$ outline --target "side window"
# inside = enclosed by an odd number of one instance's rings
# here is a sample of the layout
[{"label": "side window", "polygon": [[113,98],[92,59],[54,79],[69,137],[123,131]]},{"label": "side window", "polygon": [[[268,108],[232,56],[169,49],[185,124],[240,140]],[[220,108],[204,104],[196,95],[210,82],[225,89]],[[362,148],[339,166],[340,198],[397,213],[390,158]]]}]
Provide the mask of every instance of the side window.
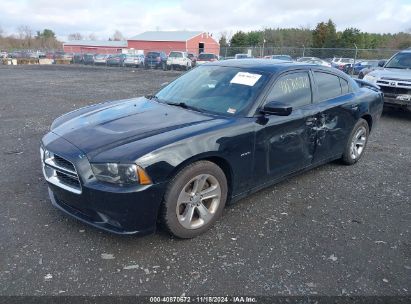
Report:
[{"label": "side window", "polygon": [[318,88],[319,97],[317,101],[318,102],[320,102],[325,100],[334,98],[340,96],[342,91],[341,88],[340,81],[340,77],[330,74],[321,72],[314,72],[315,78]]},{"label": "side window", "polygon": [[310,79],[307,72],[300,72],[296,73],[293,73],[282,76],[276,81],[269,94],[266,101],[277,101],[285,103],[295,108],[301,106],[311,103],[312,97],[312,93],[311,88]]},{"label": "side window", "polygon": [[341,78],[340,79],[340,83],[342,91],[342,94],[346,94],[349,93],[349,87],[348,83],[345,79]]}]

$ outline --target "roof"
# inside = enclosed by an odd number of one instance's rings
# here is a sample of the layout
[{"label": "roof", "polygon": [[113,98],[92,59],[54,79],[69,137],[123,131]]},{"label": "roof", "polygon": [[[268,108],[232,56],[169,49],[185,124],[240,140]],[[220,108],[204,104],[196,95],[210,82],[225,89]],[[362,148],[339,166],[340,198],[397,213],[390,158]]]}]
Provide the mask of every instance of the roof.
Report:
[{"label": "roof", "polygon": [[318,65],[313,64],[303,63],[292,61],[288,61],[272,59],[227,59],[229,60],[216,61],[205,64],[208,65],[216,65],[221,66],[234,67],[248,69],[257,71],[272,72],[276,72],[282,70],[303,68],[308,67],[325,70],[332,70],[334,73],[342,75],[347,75],[337,69],[325,67]]},{"label": "roof", "polygon": [[98,47],[98,46],[105,47],[126,47],[128,46],[127,41],[108,41],[88,40],[72,40],[74,41],[67,42],[62,45],[67,46],[73,45],[77,46],[81,46]]},{"label": "roof", "polygon": [[202,31],[147,31],[132,37],[128,40],[133,40],[154,41],[186,41],[203,33]]}]

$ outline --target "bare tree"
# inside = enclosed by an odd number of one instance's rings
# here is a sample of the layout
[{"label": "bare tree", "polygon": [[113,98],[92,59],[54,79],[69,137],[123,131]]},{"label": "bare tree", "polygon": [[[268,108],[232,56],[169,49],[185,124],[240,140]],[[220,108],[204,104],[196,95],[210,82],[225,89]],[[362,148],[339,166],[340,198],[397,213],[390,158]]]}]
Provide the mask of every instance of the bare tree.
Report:
[{"label": "bare tree", "polygon": [[115,30],[115,31],[111,39],[112,40],[117,41],[121,41],[125,39],[123,35],[119,30]]},{"label": "bare tree", "polygon": [[17,28],[17,31],[20,39],[24,41],[24,45],[27,47],[30,47],[31,45],[32,40],[33,36],[33,30],[27,25],[22,25]]},{"label": "bare tree", "polygon": [[76,32],[77,33],[72,33],[68,35],[68,40],[83,40],[83,36],[80,33]]},{"label": "bare tree", "polygon": [[0,25],[0,37],[3,37],[4,33],[4,31],[2,27]]},{"label": "bare tree", "polygon": [[90,33],[92,34],[89,34],[88,39],[91,40],[97,40],[97,38],[95,34],[94,33]]}]

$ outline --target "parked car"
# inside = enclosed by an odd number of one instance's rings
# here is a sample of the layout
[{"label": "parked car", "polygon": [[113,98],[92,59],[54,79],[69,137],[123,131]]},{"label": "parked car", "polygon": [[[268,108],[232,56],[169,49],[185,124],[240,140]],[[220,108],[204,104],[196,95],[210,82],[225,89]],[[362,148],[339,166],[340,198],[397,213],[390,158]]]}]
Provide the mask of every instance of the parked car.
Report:
[{"label": "parked car", "polygon": [[153,52],[148,52],[146,56],[145,57],[145,68],[156,68],[154,69],[160,68],[164,70],[168,69],[167,68],[167,55],[162,51],[151,51]]},{"label": "parked car", "polygon": [[106,62],[108,66],[124,66],[124,61],[127,55],[125,54],[112,54],[114,55],[110,55],[107,59]]},{"label": "parked car", "polygon": [[94,64],[97,65],[107,65],[107,60],[110,55],[108,54],[97,54],[94,58]]},{"label": "parked car", "polygon": [[299,58],[295,61],[300,62],[307,62],[309,60],[316,60],[320,59],[321,60],[320,58],[316,57],[301,57]]},{"label": "parked car", "polygon": [[196,55],[192,53],[188,53],[188,59],[189,57],[192,62],[192,67],[194,67],[196,65],[197,57]]},{"label": "parked car", "polygon": [[7,52],[2,50],[1,52],[0,50],[0,58],[7,58],[8,57],[8,53]]},{"label": "parked car", "polygon": [[313,58],[315,59],[298,60],[297,61],[297,62],[313,64],[329,67],[331,67],[331,63],[328,62],[324,60],[317,58]]},{"label": "parked car", "polygon": [[202,53],[197,57],[197,61],[196,64],[200,65],[209,62],[218,61],[218,56],[214,54],[210,53]]},{"label": "parked car", "polygon": [[293,61],[291,56],[287,55],[271,55],[270,58],[271,59],[281,60],[286,61]]},{"label": "parked car", "polygon": [[189,59],[188,54],[187,52],[177,51],[171,51],[167,59],[167,69],[180,69],[189,70],[192,66],[192,62],[190,58]]},{"label": "parked car", "polygon": [[[53,59],[57,59],[71,61],[73,60],[74,53],[69,53],[62,51],[55,51],[53,55]],[[46,57],[47,59],[47,55],[46,53]]]},{"label": "parked car", "polygon": [[381,115],[383,102],[381,92],[373,85],[360,80],[356,81],[338,70],[325,67],[267,60],[250,59],[215,62],[192,69],[151,96],[97,104],[73,111],[58,118],[51,125],[50,132],[43,137],[40,150],[43,172],[48,185],[50,198],[54,206],[79,220],[104,230],[120,234],[147,234],[155,231],[157,222],[161,221],[168,231],[180,238],[195,237],[211,228],[221,215],[227,202],[232,203],[250,194],[295,174],[337,159],[350,166],[360,160],[366,147],[370,132]]},{"label": "parked car", "polygon": [[83,59],[83,63],[86,65],[92,65],[94,64],[95,56],[97,55],[93,54],[88,53],[90,54],[84,54]]},{"label": "parked car", "polygon": [[365,75],[364,80],[379,86],[384,94],[384,102],[386,105],[411,109],[411,48],[397,53],[393,56],[385,63],[382,61],[378,64],[381,65],[381,69],[377,69]]},{"label": "parked car", "polygon": [[235,54],[234,59],[249,59],[253,57],[247,54]]},{"label": "parked car", "polygon": [[354,63],[354,59],[352,58],[333,58],[333,60],[331,62],[331,66],[340,70],[343,71],[345,66],[348,64],[352,64]]},{"label": "parked car", "polygon": [[83,64],[84,62],[84,54],[80,53],[77,53],[73,55],[72,63],[77,64]]},{"label": "parked car", "polygon": [[358,75],[361,80],[367,72],[366,69],[373,69],[378,67],[379,60],[368,60],[366,61],[361,61],[353,65],[353,68],[352,68],[347,71],[349,75],[350,74],[353,72],[354,75]]},{"label": "parked car", "polygon": [[143,54],[129,54],[125,57],[124,62],[124,66],[139,67],[144,67],[144,60],[145,58]]}]

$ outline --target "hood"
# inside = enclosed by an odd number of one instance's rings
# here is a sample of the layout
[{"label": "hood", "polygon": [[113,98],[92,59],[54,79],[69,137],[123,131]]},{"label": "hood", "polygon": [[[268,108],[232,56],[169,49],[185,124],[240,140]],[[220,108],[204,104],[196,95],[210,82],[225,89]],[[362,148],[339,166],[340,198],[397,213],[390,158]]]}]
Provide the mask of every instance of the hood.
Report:
[{"label": "hood", "polygon": [[378,78],[379,79],[383,78],[400,80],[411,81],[411,70],[409,69],[401,69],[387,68],[383,68],[381,69],[375,70],[368,74],[370,75]]},{"label": "hood", "polygon": [[52,132],[62,137],[74,145],[87,154],[93,152],[93,154],[98,153],[138,140],[177,129],[199,124],[217,119],[211,116],[173,106],[163,104],[143,98],[134,99],[104,103],[69,113],[56,120],[52,126]]}]

